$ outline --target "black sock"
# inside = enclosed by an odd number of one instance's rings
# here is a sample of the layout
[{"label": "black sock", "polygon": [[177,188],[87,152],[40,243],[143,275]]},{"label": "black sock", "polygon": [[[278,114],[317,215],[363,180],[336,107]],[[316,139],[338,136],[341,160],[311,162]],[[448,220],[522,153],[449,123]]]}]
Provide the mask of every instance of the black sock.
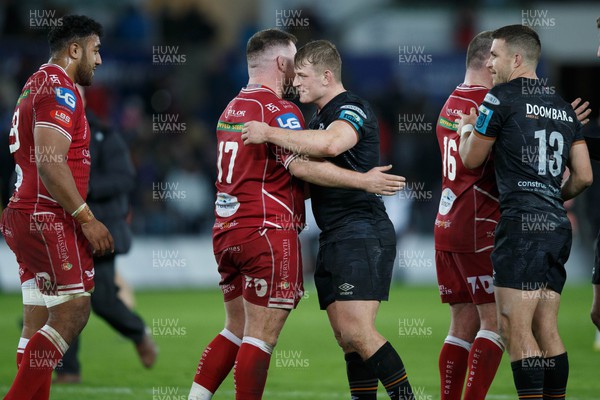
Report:
[{"label": "black sock", "polygon": [[402,360],[396,351],[390,343],[386,342],[375,354],[365,361],[366,365],[373,371],[384,386],[391,400],[414,400],[412,389],[409,383]]},{"label": "black sock", "polygon": [[376,400],[377,396],[378,380],[377,375],[367,366],[358,353],[352,352],[345,355],[347,375],[350,388],[351,396],[353,400]]},{"label": "black sock", "polygon": [[544,358],[544,388],[543,392],[544,396],[544,400],[549,400],[564,399],[566,395],[566,389],[569,372],[569,365],[567,353],[565,353],[552,357]]},{"label": "black sock", "polygon": [[526,399],[530,400],[537,399],[543,399],[544,377],[544,368],[543,359],[540,357],[531,357],[512,362],[511,364],[515,386],[519,397],[519,399]]}]

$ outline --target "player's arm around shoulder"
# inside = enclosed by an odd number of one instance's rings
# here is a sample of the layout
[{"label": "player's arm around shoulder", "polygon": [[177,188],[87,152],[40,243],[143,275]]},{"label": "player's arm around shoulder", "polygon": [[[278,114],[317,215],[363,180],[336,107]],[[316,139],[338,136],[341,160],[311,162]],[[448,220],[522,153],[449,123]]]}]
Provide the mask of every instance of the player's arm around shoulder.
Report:
[{"label": "player's arm around shoulder", "polygon": [[495,138],[489,138],[476,131],[475,125],[480,125],[477,121],[478,117],[475,108],[471,108],[470,113],[466,114],[459,112],[460,119],[457,129],[460,135],[459,153],[463,165],[468,169],[475,169],[482,165],[488,157],[495,141]]},{"label": "player's arm around shoulder", "polygon": [[321,159],[309,157],[308,158],[296,157],[289,165],[289,170],[292,175],[307,182],[318,185],[328,187],[363,190],[370,193],[382,195],[392,195],[405,187],[406,181],[404,177],[392,174],[385,173],[391,169],[392,165],[375,167],[365,173],[362,173],[339,167],[328,161]]},{"label": "player's arm around shoulder", "polygon": [[593,174],[588,151],[587,146],[584,140],[580,140],[573,143],[570,149],[568,166],[570,171],[570,174],[561,187],[561,197],[566,201],[576,196],[582,192],[593,183]]},{"label": "player's arm around shoulder", "polygon": [[317,130],[297,130],[300,124],[292,118],[292,113],[274,118],[277,123],[273,126],[257,121],[246,122],[242,131],[242,139],[245,145],[269,142],[297,153],[315,157],[334,157],[353,147],[358,141],[358,133],[350,124],[340,120],[333,121],[325,131]]}]

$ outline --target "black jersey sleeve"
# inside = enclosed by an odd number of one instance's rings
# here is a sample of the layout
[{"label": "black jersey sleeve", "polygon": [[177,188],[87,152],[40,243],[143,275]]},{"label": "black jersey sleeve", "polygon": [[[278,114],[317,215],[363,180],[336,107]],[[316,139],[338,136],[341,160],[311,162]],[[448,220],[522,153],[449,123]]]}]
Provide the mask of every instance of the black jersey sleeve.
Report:
[{"label": "black jersey sleeve", "polygon": [[500,132],[505,118],[504,114],[506,111],[506,106],[502,104],[499,99],[500,95],[499,96],[500,89],[497,87],[493,87],[486,95],[482,104],[478,107],[479,115],[476,121],[475,130],[481,135],[488,138],[496,138]]},{"label": "black jersey sleeve", "polygon": [[347,122],[358,132],[359,140],[363,138],[365,131],[364,127],[369,117],[369,115],[366,111],[364,106],[359,103],[351,102],[346,102],[337,107],[335,112],[336,120],[342,120]]}]

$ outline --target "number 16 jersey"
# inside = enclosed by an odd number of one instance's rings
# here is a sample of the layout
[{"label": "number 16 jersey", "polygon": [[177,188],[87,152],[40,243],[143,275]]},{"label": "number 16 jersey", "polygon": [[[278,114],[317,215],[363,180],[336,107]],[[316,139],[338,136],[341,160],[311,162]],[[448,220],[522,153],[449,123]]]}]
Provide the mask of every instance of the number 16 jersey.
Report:
[{"label": "number 16 jersey", "polygon": [[228,248],[237,246],[255,239],[255,233],[267,229],[300,230],[304,225],[304,183],[291,175],[286,169],[297,156],[292,149],[286,149],[269,143],[261,144],[244,145],[241,139],[241,132],[245,122],[252,121],[261,121],[275,127],[298,130],[304,129],[304,120],[300,111],[296,105],[279,97],[269,88],[259,85],[245,88],[230,102],[220,117],[217,126],[217,178],[216,182],[217,196],[215,203],[215,223],[213,227],[213,249],[215,254]]},{"label": "number 16 jersey", "polygon": [[442,157],[442,192],[434,229],[435,249],[448,252],[469,253],[492,250],[494,242],[494,233],[499,216],[498,192],[494,174],[493,159],[489,156],[482,166],[472,170],[467,169],[462,163],[459,153],[460,136],[456,129],[455,121],[459,118],[458,111],[468,115],[470,108],[478,108],[489,90],[482,86],[469,86],[461,83],[452,93],[442,108],[436,128],[436,133]]}]

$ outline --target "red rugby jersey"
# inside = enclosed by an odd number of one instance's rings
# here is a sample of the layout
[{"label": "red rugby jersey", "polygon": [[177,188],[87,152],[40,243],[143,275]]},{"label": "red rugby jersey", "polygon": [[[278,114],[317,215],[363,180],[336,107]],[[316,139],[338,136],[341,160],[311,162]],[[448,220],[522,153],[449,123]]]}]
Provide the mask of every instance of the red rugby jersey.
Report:
[{"label": "red rugby jersey", "polygon": [[463,165],[458,150],[461,135],[456,130],[455,120],[458,119],[458,111],[468,114],[471,107],[477,109],[486,96],[488,89],[482,86],[470,86],[461,84],[452,93],[442,108],[436,128],[436,133],[442,157],[442,193],[434,229],[435,250],[455,252],[477,252],[492,249],[494,244],[494,231],[499,218],[499,203],[492,155],[479,167],[470,171]]},{"label": "red rugby jersey", "polygon": [[[27,81],[17,102],[13,116],[9,139],[9,147],[15,161],[17,178],[13,195],[8,206],[29,213],[56,210],[60,205],[53,199],[44,186],[39,176],[36,163],[36,150],[34,140],[34,130],[37,127],[51,128],[55,131],[48,134],[63,135],[71,142],[67,155],[67,164],[73,176],[78,192],[85,201],[87,195],[89,175],[91,162],[89,148],[90,134],[82,100],[78,90],[63,68],[54,64],[44,64]],[[38,157],[46,162],[62,162],[52,148],[38,149]]]},{"label": "red rugby jersey", "polygon": [[298,130],[304,128],[304,120],[300,111],[296,105],[279,97],[270,89],[264,86],[256,86],[243,89],[228,105],[219,119],[217,126],[217,193],[215,205],[215,223],[213,227],[213,247],[215,253],[246,242],[253,239],[252,233],[265,229],[301,229],[304,225],[304,199],[303,182],[295,178],[287,171],[287,167],[297,155],[290,149],[284,149],[269,143],[245,146],[241,138],[241,131],[245,122],[254,120],[264,122],[272,126]]}]

